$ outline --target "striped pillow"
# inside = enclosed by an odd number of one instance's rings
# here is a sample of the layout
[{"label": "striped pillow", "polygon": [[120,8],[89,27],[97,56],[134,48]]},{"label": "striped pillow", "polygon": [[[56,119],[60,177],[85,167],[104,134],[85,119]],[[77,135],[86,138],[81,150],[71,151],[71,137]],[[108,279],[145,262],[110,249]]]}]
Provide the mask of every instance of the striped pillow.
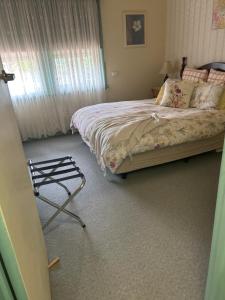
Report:
[{"label": "striped pillow", "polygon": [[206,70],[200,70],[192,68],[188,68],[186,67],[183,72],[182,76],[182,80],[185,80],[195,82],[202,82],[207,80],[208,75],[208,71]]},{"label": "striped pillow", "polygon": [[217,71],[213,69],[210,69],[210,71],[207,82],[210,83],[214,83],[218,85],[225,85],[225,72]]}]

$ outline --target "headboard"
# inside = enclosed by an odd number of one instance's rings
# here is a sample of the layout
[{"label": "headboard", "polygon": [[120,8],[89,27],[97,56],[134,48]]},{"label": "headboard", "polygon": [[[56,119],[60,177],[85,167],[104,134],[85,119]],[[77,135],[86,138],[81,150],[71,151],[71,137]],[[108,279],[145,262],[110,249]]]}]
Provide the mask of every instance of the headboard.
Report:
[{"label": "headboard", "polygon": [[[198,69],[204,69],[208,70],[209,73],[210,69],[212,69],[220,71],[225,72],[225,62],[213,62],[206,64],[197,68]],[[182,62],[180,74],[180,75],[182,79],[182,75],[184,70],[187,65],[187,57],[183,57],[182,60]]]}]

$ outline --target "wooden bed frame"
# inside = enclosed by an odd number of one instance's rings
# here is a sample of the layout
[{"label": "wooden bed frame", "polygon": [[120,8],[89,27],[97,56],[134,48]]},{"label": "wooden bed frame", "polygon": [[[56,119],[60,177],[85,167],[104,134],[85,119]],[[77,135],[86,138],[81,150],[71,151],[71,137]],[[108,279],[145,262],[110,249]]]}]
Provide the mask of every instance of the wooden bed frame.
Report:
[{"label": "wooden bed frame", "polygon": [[[214,150],[220,150],[223,148],[224,138],[224,131],[222,134],[206,139],[170,146],[160,149],[153,150],[133,155],[132,158],[128,157],[125,159],[116,171],[115,174],[121,174],[123,175],[129,172],[141,169],[152,166],[170,162],[190,157],[196,155]],[[225,63],[221,62],[214,62],[202,66],[197,69],[207,69],[209,73],[211,68],[217,70],[225,72]],[[187,57],[183,57],[180,75],[182,76],[184,70],[187,65]]]}]

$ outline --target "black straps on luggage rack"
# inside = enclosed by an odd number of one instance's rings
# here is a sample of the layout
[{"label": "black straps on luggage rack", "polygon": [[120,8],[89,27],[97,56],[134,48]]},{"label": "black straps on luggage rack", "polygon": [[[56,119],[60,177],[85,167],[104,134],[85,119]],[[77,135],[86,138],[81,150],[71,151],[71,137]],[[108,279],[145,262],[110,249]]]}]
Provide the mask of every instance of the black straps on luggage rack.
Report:
[{"label": "black straps on luggage rack", "polygon": [[37,165],[50,163],[54,162],[58,162],[63,161],[69,159],[71,160],[72,158],[72,156],[64,156],[66,157],[62,157],[54,159],[41,161],[35,162],[34,163],[30,160],[29,160],[28,164],[32,164],[33,166]]},{"label": "black straps on luggage rack", "polygon": [[[34,195],[43,201],[56,208],[57,210],[49,219],[43,226],[44,229],[60,212],[63,212],[78,220],[82,227],[86,227],[80,217],[65,209],[67,205],[80,191],[84,186],[86,181],[84,174],[80,170],[80,169],[72,158],[72,156],[65,156],[65,157],[35,162],[31,160],[28,161],[28,164],[31,176],[33,187]],[[61,187],[65,189],[69,197],[64,202],[61,206],[53,202],[40,194],[39,187],[54,183],[57,184]],[[81,181],[80,185],[76,190],[71,193],[67,187],[61,182],[73,179],[79,179],[79,177]]]},{"label": "black straps on luggage rack", "polygon": [[[66,169],[64,170],[51,172],[39,175],[36,175],[32,176],[32,180],[33,179],[47,178],[50,176],[54,176],[62,174],[69,173],[74,171],[78,171],[80,169],[78,168],[68,168],[70,169]],[[81,177],[84,175],[78,172],[79,173],[75,175],[79,175],[79,177]],[[35,171],[37,170],[35,169],[34,169]]]},{"label": "black straps on luggage rack", "polygon": [[80,177],[84,177],[79,174],[78,174],[76,175],[75,175],[64,177],[57,179],[50,180],[46,181],[43,181],[38,183],[34,183],[33,185],[35,188],[40,187],[40,186],[49,184],[54,183],[59,183],[59,182],[67,180],[76,178]]},{"label": "black straps on luggage rack", "polygon": [[[36,164],[33,163],[32,166],[33,166],[35,165],[35,170],[38,171],[42,171],[46,170],[53,169],[56,167],[58,168],[59,164],[55,164],[42,167],[37,167],[36,168]],[[60,167],[64,167],[66,166],[73,165],[73,162],[67,162],[65,163],[60,163]]]}]

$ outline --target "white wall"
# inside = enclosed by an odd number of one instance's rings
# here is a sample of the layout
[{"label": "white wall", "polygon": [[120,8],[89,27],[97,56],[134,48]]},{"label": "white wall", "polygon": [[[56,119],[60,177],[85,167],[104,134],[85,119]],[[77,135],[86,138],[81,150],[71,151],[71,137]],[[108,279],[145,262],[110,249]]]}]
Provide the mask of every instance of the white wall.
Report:
[{"label": "white wall", "polygon": [[[151,91],[151,87],[157,85],[162,82],[162,76],[159,75],[160,68],[164,60],[165,52],[166,8],[166,0],[140,0],[136,1],[132,0],[101,0],[101,8],[104,44],[107,75],[109,88],[107,91],[108,100],[133,99],[149,98]],[[147,35],[148,45],[144,48],[142,47],[129,49],[124,47],[123,25],[122,12],[132,10],[145,10],[147,14]],[[118,77],[112,77],[111,71],[119,71]]]},{"label": "white wall", "polygon": [[212,28],[212,22],[213,0],[167,0],[167,24],[166,47],[166,58],[173,61],[180,60],[182,56],[187,56],[188,58],[189,65],[197,66],[214,61],[225,61],[225,30],[223,29],[216,30]]}]

